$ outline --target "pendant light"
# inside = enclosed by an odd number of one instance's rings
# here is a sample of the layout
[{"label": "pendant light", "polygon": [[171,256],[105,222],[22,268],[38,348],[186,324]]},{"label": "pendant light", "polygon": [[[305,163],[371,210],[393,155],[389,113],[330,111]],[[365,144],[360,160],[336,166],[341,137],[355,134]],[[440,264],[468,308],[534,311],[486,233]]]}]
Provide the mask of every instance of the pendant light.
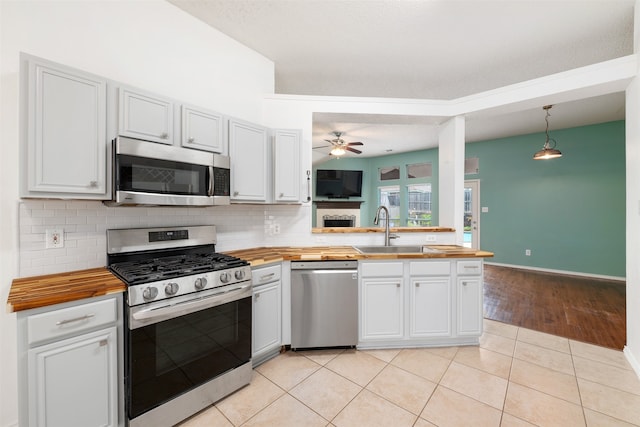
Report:
[{"label": "pendant light", "polygon": [[[543,107],[546,112],[545,120],[546,122],[546,128],[545,132],[546,136],[546,140],[542,150],[535,153],[533,157],[534,160],[542,160],[549,159],[558,158],[562,156],[562,154],[559,150],[555,148],[556,144],[555,139],[549,137],[548,128],[549,130],[549,123],[548,119],[550,115],[549,111],[552,107],[552,105],[548,105]],[[552,147],[550,141],[554,142]]]}]

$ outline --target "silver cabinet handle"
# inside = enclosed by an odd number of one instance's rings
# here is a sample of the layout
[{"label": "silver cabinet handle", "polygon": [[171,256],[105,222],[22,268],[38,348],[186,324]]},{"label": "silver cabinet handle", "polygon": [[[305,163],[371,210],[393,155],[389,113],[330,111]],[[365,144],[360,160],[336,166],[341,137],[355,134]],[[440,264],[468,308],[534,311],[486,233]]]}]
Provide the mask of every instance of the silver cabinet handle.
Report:
[{"label": "silver cabinet handle", "polygon": [[238,196],[239,192],[238,191],[234,191],[233,195],[236,196]]},{"label": "silver cabinet handle", "polygon": [[269,273],[271,274],[262,275],[259,280],[262,282],[263,281],[268,280],[274,277],[275,275],[275,273]]},{"label": "silver cabinet handle", "polygon": [[94,188],[98,186],[98,185],[97,181],[90,181],[89,186],[90,187]]},{"label": "silver cabinet handle", "polygon": [[166,133],[162,133],[160,136],[161,139],[168,139],[169,136],[168,133],[164,132]]},{"label": "silver cabinet handle", "polygon": [[464,268],[467,269],[477,269],[480,267],[476,266],[471,266],[465,265]]},{"label": "silver cabinet handle", "polygon": [[104,346],[108,345],[108,340],[106,339],[102,339],[104,340],[99,341],[99,346],[103,347]]},{"label": "silver cabinet handle", "polygon": [[415,287],[419,287],[420,285],[419,281],[418,283],[417,281],[415,284]]},{"label": "silver cabinet handle", "polygon": [[76,322],[86,320],[87,320],[96,316],[93,313],[75,318],[62,320],[55,323],[59,326],[64,325],[69,323]]},{"label": "silver cabinet handle", "polygon": [[255,297],[256,301],[260,296],[260,294],[256,294]]},{"label": "silver cabinet handle", "polygon": [[396,285],[397,288],[398,286],[398,288],[402,285],[398,282]]},{"label": "silver cabinet handle", "polygon": [[465,281],[463,281],[462,284],[463,286],[467,286],[467,282]]},{"label": "silver cabinet handle", "polygon": [[190,143],[193,143],[195,140],[195,138],[191,137],[189,137],[187,141]]},{"label": "silver cabinet handle", "polygon": [[214,179],[214,167],[209,165],[208,170],[209,176],[209,180],[207,192],[207,195],[211,197],[214,193],[214,184],[215,186]]}]

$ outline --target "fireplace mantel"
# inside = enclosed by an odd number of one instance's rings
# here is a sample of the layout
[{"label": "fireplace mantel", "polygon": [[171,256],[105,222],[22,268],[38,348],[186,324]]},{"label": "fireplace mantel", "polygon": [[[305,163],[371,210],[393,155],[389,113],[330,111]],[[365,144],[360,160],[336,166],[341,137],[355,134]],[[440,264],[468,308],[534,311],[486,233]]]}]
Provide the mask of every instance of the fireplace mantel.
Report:
[{"label": "fireplace mantel", "polygon": [[315,201],[313,202],[316,206],[317,209],[359,209],[361,204],[365,201],[327,201],[323,200],[321,201]]}]

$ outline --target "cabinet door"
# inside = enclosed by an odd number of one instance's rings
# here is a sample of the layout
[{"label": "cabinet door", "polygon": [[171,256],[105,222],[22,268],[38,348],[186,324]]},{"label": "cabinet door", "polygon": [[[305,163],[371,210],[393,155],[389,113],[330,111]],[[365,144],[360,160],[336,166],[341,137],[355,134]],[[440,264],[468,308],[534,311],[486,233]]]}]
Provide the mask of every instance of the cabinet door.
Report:
[{"label": "cabinet door", "polygon": [[253,298],[253,358],[257,358],[261,355],[275,349],[279,348],[281,344],[281,282],[279,281],[273,283],[255,288]]},{"label": "cabinet door", "polygon": [[376,339],[403,338],[403,287],[401,278],[393,278],[383,279],[367,278],[362,280],[361,285],[361,341]]},{"label": "cabinet door", "polygon": [[23,187],[23,197],[71,197],[81,199],[106,199],[108,191],[106,164],[106,83],[103,79],[68,68],[43,61],[33,59],[27,61],[28,70],[27,85],[27,153],[26,158],[27,182]]},{"label": "cabinet door", "polygon": [[416,337],[447,336],[451,335],[451,280],[447,277],[430,277],[428,278],[412,278],[410,286],[410,337]]},{"label": "cabinet door", "polygon": [[482,332],[483,312],[483,290],[482,285],[483,281],[481,276],[472,276],[468,277],[462,277],[458,278],[458,302],[457,306],[458,316],[457,329],[458,335],[463,336],[467,335],[474,336],[480,336]]},{"label": "cabinet door", "polygon": [[277,129],[274,135],[274,147],[273,151],[274,155],[273,169],[274,181],[274,202],[300,203],[301,199],[300,150],[301,133],[297,130],[287,130]]},{"label": "cabinet door", "polygon": [[182,130],[181,145],[184,147],[198,149],[222,154],[227,152],[224,140],[224,117],[220,114],[194,107],[182,105]]},{"label": "cabinet door", "polygon": [[120,87],[119,90],[119,134],[123,136],[172,145],[174,140],[173,131],[173,101],[158,96],[127,88]]},{"label": "cabinet door", "polygon": [[28,353],[29,373],[29,427],[47,427],[51,426],[80,427],[118,426],[117,405],[117,354],[116,327],[106,329],[31,349]]},{"label": "cabinet door", "polygon": [[234,120],[229,120],[229,146],[231,161],[231,200],[239,202],[267,202],[267,197],[269,167],[268,169],[267,128],[245,122]]}]

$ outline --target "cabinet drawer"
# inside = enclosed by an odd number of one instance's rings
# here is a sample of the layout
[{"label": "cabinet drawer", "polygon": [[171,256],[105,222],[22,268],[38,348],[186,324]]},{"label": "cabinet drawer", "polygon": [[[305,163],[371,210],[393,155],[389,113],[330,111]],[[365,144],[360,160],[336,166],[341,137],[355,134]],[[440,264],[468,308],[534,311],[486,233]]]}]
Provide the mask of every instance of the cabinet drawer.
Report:
[{"label": "cabinet drawer", "polygon": [[381,262],[379,263],[362,263],[361,268],[361,273],[363,277],[397,277],[403,275],[403,262]]},{"label": "cabinet drawer", "polygon": [[252,285],[255,286],[280,280],[281,278],[281,264],[271,266],[258,268],[252,270]]},{"label": "cabinet drawer", "polygon": [[478,275],[482,274],[482,261],[457,261],[457,275]]},{"label": "cabinet drawer", "polygon": [[100,326],[116,322],[117,318],[117,307],[116,298],[104,300],[56,310],[44,313],[34,315],[27,317],[27,329],[28,343],[31,344],[41,341],[71,334],[76,334]]},{"label": "cabinet drawer", "polygon": [[446,261],[426,261],[422,262],[410,262],[410,276],[428,276],[432,275],[445,276],[449,276],[451,273],[451,267],[450,262]]}]

